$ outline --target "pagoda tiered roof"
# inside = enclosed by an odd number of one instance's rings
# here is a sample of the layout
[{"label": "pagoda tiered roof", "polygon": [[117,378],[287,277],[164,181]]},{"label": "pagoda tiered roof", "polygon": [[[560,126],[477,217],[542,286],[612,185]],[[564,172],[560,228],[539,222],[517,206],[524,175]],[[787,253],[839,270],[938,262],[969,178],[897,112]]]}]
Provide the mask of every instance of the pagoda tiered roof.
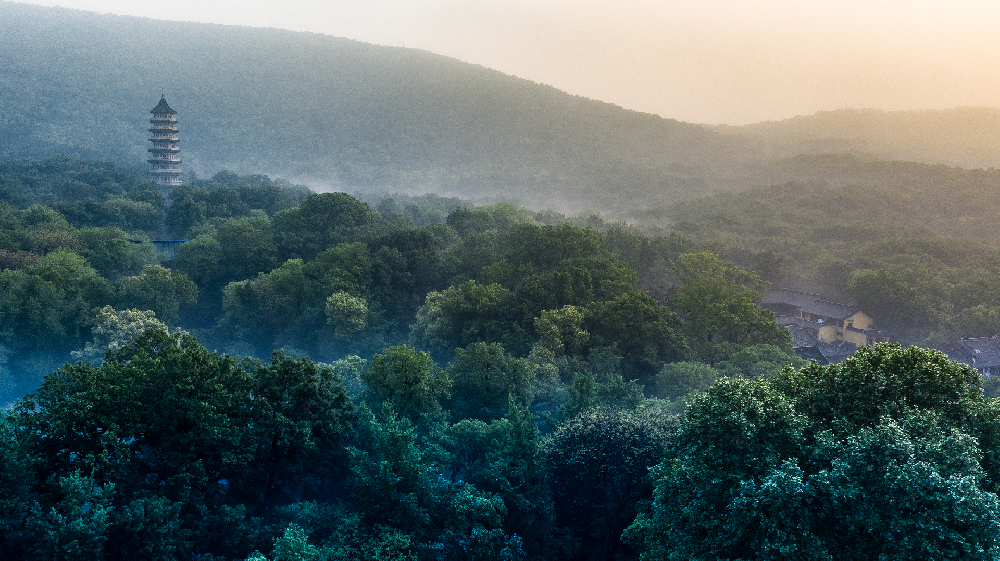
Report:
[{"label": "pagoda tiered roof", "polygon": [[161,95],[161,98],[157,106],[153,108],[150,112],[154,114],[176,114],[176,111],[169,107],[166,101],[164,96]]}]

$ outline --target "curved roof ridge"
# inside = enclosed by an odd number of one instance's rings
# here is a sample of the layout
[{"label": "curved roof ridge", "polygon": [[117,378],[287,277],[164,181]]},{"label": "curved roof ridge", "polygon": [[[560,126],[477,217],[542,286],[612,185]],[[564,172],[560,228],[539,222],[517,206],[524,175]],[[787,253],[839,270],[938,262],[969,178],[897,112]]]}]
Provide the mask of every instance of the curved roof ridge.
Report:
[{"label": "curved roof ridge", "polygon": [[161,95],[161,98],[157,106],[152,109],[149,113],[158,114],[176,114],[176,111],[169,107],[163,95]]}]

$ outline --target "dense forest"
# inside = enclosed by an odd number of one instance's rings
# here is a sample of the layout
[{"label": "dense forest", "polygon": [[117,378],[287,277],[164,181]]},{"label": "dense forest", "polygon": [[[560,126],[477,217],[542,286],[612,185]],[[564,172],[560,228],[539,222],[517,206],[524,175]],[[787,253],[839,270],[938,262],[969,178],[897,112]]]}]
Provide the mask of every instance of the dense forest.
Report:
[{"label": "dense forest", "polygon": [[[305,33],[130,18],[0,2],[0,487],[0,549],[5,559],[300,561],[366,560],[997,559],[1000,552],[1000,382],[931,350],[959,337],[1000,335],[999,173],[993,167],[997,112],[983,109],[898,113],[846,110],[742,127],[708,127],[637,113],[433,54]],[[859,307],[898,343],[864,347],[838,365],[807,362],[794,355],[790,335],[760,303],[772,285],[808,291]],[[161,86],[179,113],[185,181],[166,195],[133,163],[144,160],[147,112]]]},{"label": "dense forest", "polygon": [[[267,550],[281,527],[281,545],[307,529],[326,554],[352,557],[372,539],[403,556],[467,558],[578,556],[600,541],[608,551],[633,551],[618,539],[647,484],[644,469],[656,461],[690,392],[705,389],[721,376],[761,376],[802,361],[790,354],[789,336],[759,304],[766,284],[677,233],[650,237],[621,225],[580,226],[554,213],[536,214],[506,203],[478,207],[436,196],[383,198],[373,206],[344,193],[315,194],[285,182],[226,172],[173,189],[169,207],[158,189],[139,172],[105,163],[65,159],[8,162],[0,166],[3,226],[0,317],[5,373],[9,398],[39,382],[26,366],[71,356],[77,361],[45,376],[38,391],[12,404],[7,445],[18,494],[7,503],[5,523],[22,530],[9,534],[4,549],[32,556],[76,543],[113,558],[150,548],[179,557],[208,553],[232,559]],[[611,517],[595,532],[585,520],[561,519],[581,499],[572,473],[553,475],[570,495],[545,492],[544,458],[577,453],[577,438],[593,438],[592,430],[619,432],[637,456]],[[162,217],[170,237],[186,240],[168,262],[152,248]],[[541,432],[566,440],[553,448],[542,447]],[[137,523],[151,525],[125,542],[115,532],[133,532]],[[388,499],[386,484],[400,494]]]},{"label": "dense forest", "polygon": [[[410,344],[429,352],[443,365],[454,358],[455,350],[476,343],[496,345],[512,356],[531,359],[568,384],[574,372],[602,365],[603,373],[650,385],[665,363],[695,360],[722,367],[743,348],[768,344],[787,354],[788,338],[758,306],[765,285],[755,273],[741,271],[677,232],[653,236],[592,217],[577,225],[553,212],[535,214],[507,203],[473,207],[462,201],[435,196],[382,198],[374,206],[344,193],[315,194],[286,182],[226,172],[173,189],[169,208],[157,188],[140,173],[110,164],[69,159],[36,161],[12,161],[0,166],[0,195],[4,196],[2,338],[10,356],[50,355],[110,344],[119,316],[94,314],[100,308],[147,310],[168,329],[182,325],[210,347],[233,355],[267,357],[274,348],[327,361],[349,355],[369,356],[391,345]],[[149,238],[157,237],[162,213],[168,237],[186,240],[167,263],[155,251]],[[708,312],[705,298],[732,299],[731,306]]]},{"label": "dense forest", "polygon": [[[865,349],[838,366],[808,365],[790,353],[790,336],[760,304],[767,282],[718,256],[718,240],[699,243],[676,231],[651,235],[592,216],[571,218],[501,203],[482,207],[434,195],[382,197],[370,204],[344,193],[315,194],[287,182],[226,172],[173,189],[170,206],[141,172],[105,163],[63,158],[0,164],[2,370],[10,402],[0,428],[0,546],[10,559],[405,559],[618,559],[794,557],[822,559],[909,559],[928,551],[970,559],[994,557],[997,551],[1000,417],[977,372],[936,352],[888,345]],[[12,388],[13,375],[70,355],[74,360]],[[149,242],[161,229],[184,242],[169,261]],[[872,480],[872,465],[887,474]]]},{"label": "dense forest", "polygon": [[[885,162],[857,156],[801,156],[787,161],[789,167],[814,169],[810,181],[786,181],[744,193],[722,194],[659,209],[677,231],[701,243],[714,243],[718,252],[774,284],[812,291],[835,300],[853,303],[871,315],[899,341],[936,348],[958,337],[989,337],[1000,333],[1000,299],[995,287],[1000,286],[1000,237],[995,226],[1000,210],[996,194],[1000,191],[1000,171],[972,170],[906,162]],[[876,178],[867,184],[862,177]]]}]

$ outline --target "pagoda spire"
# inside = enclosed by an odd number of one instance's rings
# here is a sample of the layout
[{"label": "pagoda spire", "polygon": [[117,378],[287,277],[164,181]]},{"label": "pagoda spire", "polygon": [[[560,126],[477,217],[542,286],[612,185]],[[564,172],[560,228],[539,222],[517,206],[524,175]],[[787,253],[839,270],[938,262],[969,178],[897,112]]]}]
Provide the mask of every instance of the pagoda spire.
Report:
[{"label": "pagoda spire", "polygon": [[163,93],[158,104],[150,112],[154,115],[150,120],[152,128],[148,129],[151,134],[152,147],[148,149],[151,157],[147,160],[150,165],[150,174],[155,182],[168,194],[172,188],[181,184],[180,176],[181,172],[178,143],[178,134],[176,112],[168,105]]}]

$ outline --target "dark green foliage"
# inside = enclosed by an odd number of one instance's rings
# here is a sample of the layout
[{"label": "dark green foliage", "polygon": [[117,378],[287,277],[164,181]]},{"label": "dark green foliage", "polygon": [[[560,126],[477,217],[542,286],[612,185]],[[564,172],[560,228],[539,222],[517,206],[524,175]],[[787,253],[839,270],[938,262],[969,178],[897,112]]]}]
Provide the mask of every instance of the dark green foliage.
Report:
[{"label": "dark green foliage", "polygon": [[23,557],[27,549],[32,545],[33,535],[26,528],[27,519],[32,509],[35,496],[31,493],[35,477],[34,463],[39,459],[27,453],[22,440],[18,438],[14,425],[6,416],[0,423],[0,547],[12,558]]},{"label": "dark green foliage", "polygon": [[449,215],[457,210],[465,207],[469,203],[455,197],[444,197],[431,193],[416,196],[400,193],[394,193],[387,197],[370,192],[366,195],[356,194],[361,198],[373,204],[385,220],[392,221],[401,219],[413,226],[422,226],[432,224],[445,224]]},{"label": "dark green foliage", "polygon": [[276,339],[289,339],[290,333],[305,327],[302,317],[310,308],[314,308],[315,321],[323,320],[321,304],[306,276],[302,260],[293,258],[272,271],[248,280],[229,283],[223,291],[223,308],[224,314],[219,327],[226,328],[240,340],[253,345],[255,354],[274,345]]},{"label": "dark green foliage", "polygon": [[193,306],[198,300],[198,287],[185,274],[156,265],[146,265],[139,275],[120,278],[118,283],[119,301],[124,308],[135,308],[153,311],[163,322],[170,326],[176,326],[179,321],[178,311],[182,302]]},{"label": "dark green foliage", "polygon": [[256,442],[258,447],[251,477],[257,479],[250,488],[266,490],[262,496],[244,498],[244,504],[253,504],[254,500],[262,500],[264,504],[282,502],[306,492],[316,496],[318,489],[307,489],[306,486],[329,486],[339,484],[334,478],[337,464],[344,462],[340,448],[353,420],[353,408],[346,395],[341,379],[328,367],[318,366],[307,358],[292,359],[280,351],[275,351],[269,364],[259,366],[253,374],[253,404],[250,413],[257,426]]},{"label": "dark green foliage", "polygon": [[413,420],[425,415],[439,414],[442,410],[440,400],[448,397],[452,382],[445,371],[433,364],[429,355],[425,352],[417,352],[411,347],[403,345],[388,348],[373,357],[369,365],[361,374],[361,378],[370,389],[366,399],[375,405],[384,402],[391,402],[400,415]]},{"label": "dark green foliage", "polygon": [[381,407],[378,417],[364,407],[361,411],[362,419],[359,427],[362,437],[358,440],[364,443],[364,449],[348,448],[351,459],[351,469],[356,479],[354,486],[355,500],[368,523],[392,526],[411,534],[423,531],[430,523],[429,504],[432,499],[431,494],[432,477],[431,468],[423,458],[417,446],[412,424],[405,418],[398,417],[388,402]]},{"label": "dark green foliage", "polygon": [[99,561],[105,557],[104,551],[108,538],[106,534],[110,526],[111,498],[114,493],[114,485],[106,482],[101,488],[93,478],[82,476],[77,472],[69,476],[60,477],[58,483],[61,499],[48,509],[37,504],[27,521],[27,530],[33,534],[37,540],[30,549],[31,555],[40,558],[84,560]]},{"label": "dark green foliage", "polygon": [[545,552],[551,554],[552,506],[544,487],[544,479],[538,451],[541,441],[535,419],[528,410],[509,400],[509,409],[504,417],[490,422],[466,419],[449,426],[435,436],[446,455],[444,466],[452,481],[464,481],[501,499],[506,513],[501,524],[506,535],[522,538],[525,552],[532,558],[544,557]]},{"label": "dark green foliage", "polygon": [[35,205],[48,205],[62,215],[69,223],[78,228],[101,227],[113,227],[129,232],[143,232],[151,235],[157,231],[164,200],[159,190],[144,173],[136,169],[120,167],[104,162],[86,161],[68,158],[52,158],[38,161],[5,161],[0,164],[0,201],[19,208],[28,208]]},{"label": "dark green foliage", "polygon": [[[252,514],[265,515],[281,501],[328,495],[344,482],[343,437],[354,415],[337,377],[328,369],[276,353],[270,364],[245,363],[251,370],[236,367],[230,358],[209,354],[189,338],[150,332],[107,359],[100,369],[72,364],[49,376],[37,395],[26,398],[3,426],[4,470],[0,471],[5,554],[10,558],[130,559],[139,556],[157,560],[187,559],[197,555],[244,559],[266,527]],[[379,548],[388,552],[393,547],[386,541]]]},{"label": "dark green foliage", "polygon": [[295,258],[311,260],[322,251],[343,242],[358,241],[370,233],[380,217],[370,206],[344,193],[309,194],[297,208],[289,209],[276,214],[273,219],[274,228],[278,231],[278,254],[282,259]]},{"label": "dark green foliage", "polygon": [[411,337],[416,342],[424,344],[438,352],[446,353],[478,341],[491,343],[501,341],[512,317],[511,309],[512,294],[497,283],[486,285],[471,280],[456,286],[452,286],[441,292],[432,292],[427,295],[425,304],[418,310]]},{"label": "dark green foliage", "polygon": [[112,301],[114,292],[112,286],[91,267],[84,258],[70,250],[60,249],[37,259],[23,270],[0,270],[0,332],[5,344],[15,348],[34,349],[38,350],[82,343],[87,334],[92,308]]},{"label": "dark green foliage", "polygon": [[727,359],[716,364],[719,376],[757,378],[774,376],[787,367],[802,368],[809,364],[804,360],[782,348],[768,344],[758,344],[744,347],[731,354]]},{"label": "dark green foliage", "polygon": [[[116,484],[116,504],[127,505],[152,493],[170,503],[183,502],[179,523],[167,522],[179,532],[172,537],[185,542],[178,551],[205,551],[204,532],[218,531],[237,521],[226,497],[225,481],[236,480],[254,457],[254,449],[240,446],[251,381],[249,375],[235,368],[231,360],[209,354],[189,337],[176,338],[152,331],[104,362],[98,370],[82,364],[68,365],[47,379],[36,395],[27,397],[18,407],[20,431],[31,437],[30,449],[44,459],[40,472],[65,477],[79,471],[92,474],[99,485]],[[202,536],[197,544],[183,537],[193,531]]]},{"label": "dark green foliage", "polygon": [[723,379],[689,404],[669,455],[654,470],[656,489],[652,503],[626,532],[626,540],[643,548],[642,559],[796,558],[809,559],[898,559],[931,558],[992,559],[998,554],[999,502],[994,492],[996,465],[991,451],[995,445],[994,404],[983,399],[980,377],[969,367],[951,362],[938,352],[888,345],[862,349],[842,364],[820,367],[814,363],[799,371],[788,369],[768,380]]},{"label": "dark green foliage", "polygon": [[915,325],[931,325],[943,311],[935,308],[945,303],[943,283],[938,279],[931,278],[930,271],[924,268],[909,268],[905,270],[895,271],[860,269],[853,271],[851,279],[846,289],[858,306],[874,317],[878,317],[888,325],[899,326],[908,324]]},{"label": "dark green foliage", "polygon": [[696,243],[674,230],[666,234],[650,237],[639,232],[619,227],[612,227],[605,232],[605,248],[627,263],[636,271],[638,279],[638,287],[644,290],[662,289],[670,273],[670,264],[681,254],[697,251]]},{"label": "dark green foliage", "polygon": [[65,344],[68,337],[66,326],[62,325],[62,302],[56,288],[39,277],[15,270],[0,270],[0,323],[2,336],[6,345],[27,347]]},{"label": "dark green foliage", "polygon": [[575,558],[610,560],[629,554],[630,548],[620,542],[621,532],[631,523],[635,515],[636,502],[648,496],[654,486],[646,471],[662,458],[673,430],[672,419],[636,412],[602,409],[595,409],[577,416],[561,426],[546,440],[542,455],[557,514],[557,523],[568,527],[577,542],[578,551]]},{"label": "dark green foliage", "polygon": [[378,314],[387,325],[387,329],[400,334],[404,334],[427,293],[441,286],[443,278],[437,241],[429,227],[417,229],[405,229],[390,233],[373,240],[369,247],[372,259],[373,284],[369,299]]},{"label": "dark green foliage", "polygon": [[144,266],[155,264],[156,258],[153,253],[152,243],[133,243],[125,232],[115,227],[99,227],[78,230],[77,235],[85,247],[81,254],[100,275],[111,282],[117,281],[121,276],[134,275],[140,273]]},{"label": "dark green foliage", "polygon": [[[494,476],[491,487],[500,487],[500,492],[488,492],[468,483],[447,481],[442,476],[441,467],[432,461],[432,450],[418,446],[413,428],[407,419],[397,417],[389,404],[385,402],[378,417],[363,407],[359,442],[363,443],[361,448],[349,448],[352,471],[355,477],[355,501],[363,509],[365,522],[370,525],[391,527],[415,537],[415,549],[424,557],[453,560],[474,559],[496,559],[513,560],[523,558],[522,539],[505,531],[508,512],[504,502],[517,497],[527,489],[510,487],[524,485],[523,457],[515,453],[508,464],[498,463],[491,471]],[[500,447],[489,452],[493,458],[510,442],[510,437],[523,437],[518,426],[508,422],[500,426],[503,432],[514,433],[501,440]],[[525,528],[512,520],[514,527]],[[470,471],[469,476],[479,475]]]},{"label": "dark green foliage", "polygon": [[412,536],[394,528],[384,526],[366,527],[357,513],[349,511],[343,503],[300,501],[277,509],[279,519],[288,521],[283,533],[275,538],[275,550],[272,555],[278,555],[279,540],[283,551],[287,556],[290,545],[296,546],[291,552],[315,552],[320,558],[335,561],[416,561],[416,554],[411,550]]},{"label": "dark green foliage", "polygon": [[791,351],[789,331],[774,322],[774,313],[762,308],[760,304],[767,286],[756,273],[744,271],[708,252],[681,255],[673,264],[674,273],[681,284],[669,294],[669,304],[684,321],[683,327],[696,357],[711,364],[724,360],[741,347],[764,344],[773,345],[784,351]]},{"label": "dark green foliage", "polygon": [[[11,435],[36,467],[33,488],[39,501],[28,517],[27,529],[34,537],[34,548],[65,548],[74,541],[90,556],[121,559],[144,555],[154,559],[181,559],[200,554],[246,557],[257,538],[260,521],[252,516],[264,514],[277,503],[337,484],[344,459],[340,448],[352,416],[352,408],[337,377],[329,370],[276,352],[270,364],[260,364],[251,373],[237,366],[231,358],[209,353],[189,336],[150,331],[109,356],[98,369],[84,364],[67,365],[47,378],[38,392],[20,401],[11,420]],[[11,500],[19,496],[14,485]]]},{"label": "dark green foliage", "polygon": [[465,207],[459,207],[447,215],[446,223],[450,226],[462,237],[466,237],[471,234],[485,232],[491,230],[496,230],[496,223],[491,213],[485,208],[480,208],[472,209]]},{"label": "dark green foliage", "polygon": [[839,365],[821,367],[813,363],[798,371],[788,371],[774,379],[773,385],[798,402],[797,407],[820,424],[818,429],[852,432],[859,427],[875,425],[885,414],[897,419],[908,409],[931,410],[953,426],[963,426],[970,422],[977,410],[983,406],[982,377],[970,367],[949,361],[942,353],[912,347],[904,350],[897,345],[884,344],[876,347],[863,348]]},{"label": "dark green foliage", "polygon": [[564,405],[560,408],[558,418],[565,422],[573,419],[585,412],[598,408],[613,410],[636,410],[644,401],[643,387],[635,380],[626,381],[622,376],[614,372],[601,372],[595,376],[585,371],[575,375],[568,389],[569,398]]},{"label": "dark green foliage", "polygon": [[720,377],[718,371],[710,365],[700,362],[681,361],[665,364],[655,378],[655,387],[660,396],[666,399],[675,400],[684,396],[693,391],[703,391],[709,388]]},{"label": "dark green foliage", "polygon": [[282,210],[290,208],[299,204],[309,191],[302,186],[294,186],[283,180],[274,180],[264,175],[252,175],[240,176],[227,170],[216,174],[210,179],[190,182],[173,189],[171,193],[172,205],[166,210],[166,223],[175,236],[185,238],[205,224],[235,218],[251,217],[258,212],[270,217]]},{"label": "dark green foliage", "polygon": [[597,231],[578,228],[568,225],[541,227],[523,223],[513,228],[505,238],[504,246],[506,258],[515,268],[528,265],[538,268],[549,268],[565,259],[592,257],[603,249],[603,236]]},{"label": "dark green foliage", "polygon": [[[186,228],[195,238],[183,244],[171,262],[152,263],[148,244],[134,244],[123,230],[99,226],[78,229],[52,208],[0,206],[2,342],[0,368],[38,361],[37,349],[58,344],[68,351],[95,340],[80,356],[99,357],[106,343],[116,347],[101,364],[68,364],[51,375],[8,421],[0,479],[3,544],[15,560],[74,543],[88,543],[88,555],[117,559],[245,558],[256,550],[265,558],[528,559],[572,558],[605,546],[628,557],[636,554],[615,539],[637,501],[652,492],[638,461],[628,464],[629,480],[642,481],[629,496],[581,498],[571,474],[543,470],[536,411],[560,434],[598,415],[637,419],[676,405],[645,399],[644,390],[667,363],[691,357],[681,317],[637,287],[637,266],[649,280],[665,273],[667,261],[692,245],[679,235],[646,239],[629,230],[610,234],[577,225],[537,226],[528,211],[504,204],[452,213],[455,226],[432,224],[415,227],[388,204],[380,207],[391,219],[343,193],[308,196],[296,207],[292,190],[265,178],[224,173],[174,192],[197,211]],[[186,334],[151,333],[107,338],[112,305],[147,323],[191,328],[215,347],[246,355],[271,356],[270,362],[212,354]],[[731,343],[727,368],[750,375],[770,375],[788,355],[750,340]],[[592,525],[581,518],[590,506],[566,507],[572,494],[584,502],[625,505],[618,514],[600,513]],[[351,394],[366,402],[358,420],[334,369],[350,377]],[[982,436],[1000,434],[998,416],[982,414]],[[329,367],[298,357],[308,354],[333,362]],[[607,228],[603,221],[590,218],[573,222]],[[446,372],[432,358],[453,359]],[[401,344],[408,338],[435,354]]]},{"label": "dark green foliage", "polygon": [[317,278],[323,287],[330,292],[346,292],[357,297],[366,297],[369,293],[372,281],[372,265],[370,252],[364,244],[356,242],[340,244],[322,252],[316,258],[307,265],[310,276]]},{"label": "dark green foliage", "polygon": [[593,305],[584,325],[591,334],[590,345],[596,347],[615,347],[622,356],[626,374],[644,381],[650,380],[665,362],[683,360],[689,356],[689,347],[682,334],[682,323],[675,313],[661,306],[651,297],[640,292],[632,291],[606,302]]},{"label": "dark green foliage", "polygon": [[477,342],[456,350],[454,361],[447,367],[447,372],[452,381],[450,411],[459,418],[489,420],[502,416],[508,409],[509,400],[522,405],[530,404],[534,397],[535,367],[530,361],[509,356],[500,344]]}]

